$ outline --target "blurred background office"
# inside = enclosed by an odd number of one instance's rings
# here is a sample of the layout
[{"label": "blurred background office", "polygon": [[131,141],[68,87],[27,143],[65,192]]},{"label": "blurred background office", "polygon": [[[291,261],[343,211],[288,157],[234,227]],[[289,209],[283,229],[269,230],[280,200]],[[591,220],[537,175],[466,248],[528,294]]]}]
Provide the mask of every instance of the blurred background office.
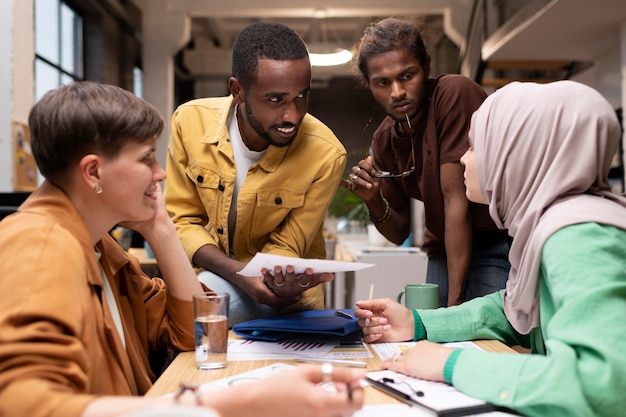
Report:
[{"label": "blurred background office", "polygon": [[[375,0],[294,1],[211,0],[0,0],[0,140],[0,206],[13,206],[40,182],[29,150],[27,122],[28,111],[34,102],[50,89],[75,80],[92,80],[121,86],[153,103],[168,121],[176,105],[193,98],[227,94],[227,79],[230,75],[230,48],[235,37],[243,27],[260,20],[278,21],[293,27],[307,42],[312,52],[326,54],[349,48],[359,39],[369,22],[388,16],[417,17],[431,27],[432,76],[442,73],[461,73],[475,80],[489,92],[513,80],[532,80],[543,82],[561,79],[573,79],[594,87],[604,95],[620,114],[626,100],[626,2],[618,0],[393,0],[382,2]],[[383,116],[368,90],[357,86],[350,72],[350,63],[313,67],[313,86],[309,111],[331,127],[349,151],[349,168],[367,151],[372,131],[361,134],[368,117],[374,117],[373,127]],[[617,154],[611,177],[616,190],[624,190],[623,156],[621,151]],[[169,126],[161,138],[159,160],[164,163]]]}]

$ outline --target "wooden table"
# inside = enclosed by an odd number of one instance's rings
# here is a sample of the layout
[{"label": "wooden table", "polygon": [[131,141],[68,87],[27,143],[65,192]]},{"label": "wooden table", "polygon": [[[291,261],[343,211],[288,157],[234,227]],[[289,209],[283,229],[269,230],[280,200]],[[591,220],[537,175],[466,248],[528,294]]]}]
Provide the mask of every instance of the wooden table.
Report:
[{"label": "wooden table", "polygon": [[[295,365],[301,363],[291,360],[265,360],[243,361],[230,361],[225,369],[209,370],[198,371],[195,365],[195,352],[181,352],[160,377],[146,395],[148,397],[153,397],[175,392],[181,382],[200,384],[213,381],[266,366],[278,362],[282,362]],[[377,389],[369,387],[365,391],[365,404],[373,404],[396,403],[400,402],[390,396]],[[498,341],[491,340],[475,341],[475,343],[487,351],[517,353],[510,348]],[[367,362],[367,370],[378,370],[380,361],[375,352],[372,348],[373,358],[361,358],[357,360]]]}]

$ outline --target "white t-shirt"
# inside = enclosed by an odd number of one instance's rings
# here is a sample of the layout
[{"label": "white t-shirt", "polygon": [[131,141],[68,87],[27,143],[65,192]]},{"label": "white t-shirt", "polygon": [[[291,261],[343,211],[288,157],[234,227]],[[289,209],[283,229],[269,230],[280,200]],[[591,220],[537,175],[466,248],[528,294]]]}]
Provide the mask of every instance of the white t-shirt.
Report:
[{"label": "white t-shirt", "polygon": [[227,125],[235,159],[236,173],[236,179],[228,218],[229,238],[232,241],[234,231],[236,226],[237,212],[237,200],[239,191],[244,181],[251,166],[262,158],[266,151],[264,150],[259,152],[250,150],[244,143],[239,129],[236,115],[238,107],[236,104],[231,110],[227,121]]}]

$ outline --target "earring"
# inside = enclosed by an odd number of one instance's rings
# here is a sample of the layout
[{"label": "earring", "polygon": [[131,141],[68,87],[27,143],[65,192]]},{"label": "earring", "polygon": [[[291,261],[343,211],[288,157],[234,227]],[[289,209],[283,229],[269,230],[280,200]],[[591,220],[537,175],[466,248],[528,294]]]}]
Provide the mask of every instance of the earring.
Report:
[{"label": "earring", "polygon": [[101,186],[97,183],[95,183],[94,188],[95,193],[97,194],[101,194],[103,190],[102,190]]}]

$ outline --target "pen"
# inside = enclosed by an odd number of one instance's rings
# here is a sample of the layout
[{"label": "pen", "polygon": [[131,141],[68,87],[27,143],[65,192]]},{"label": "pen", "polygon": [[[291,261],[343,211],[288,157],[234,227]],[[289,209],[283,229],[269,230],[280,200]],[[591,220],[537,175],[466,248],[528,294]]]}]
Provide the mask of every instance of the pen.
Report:
[{"label": "pen", "polygon": [[[373,298],[374,287],[374,283],[372,283],[370,284],[369,295],[368,300],[372,300]],[[368,317],[365,321],[365,327],[369,326],[370,320]]]},{"label": "pen", "polygon": [[328,363],[336,365],[366,368],[367,363],[362,361],[346,360],[336,359],[314,358],[298,358],[294,360],[301,362],[316,363]]},{"label": "pen", "polygon": [[369,294],[369,298],[368,298],[369,300],[373,299],[374,285],[374,283],[371,283],[370,285]]}]

